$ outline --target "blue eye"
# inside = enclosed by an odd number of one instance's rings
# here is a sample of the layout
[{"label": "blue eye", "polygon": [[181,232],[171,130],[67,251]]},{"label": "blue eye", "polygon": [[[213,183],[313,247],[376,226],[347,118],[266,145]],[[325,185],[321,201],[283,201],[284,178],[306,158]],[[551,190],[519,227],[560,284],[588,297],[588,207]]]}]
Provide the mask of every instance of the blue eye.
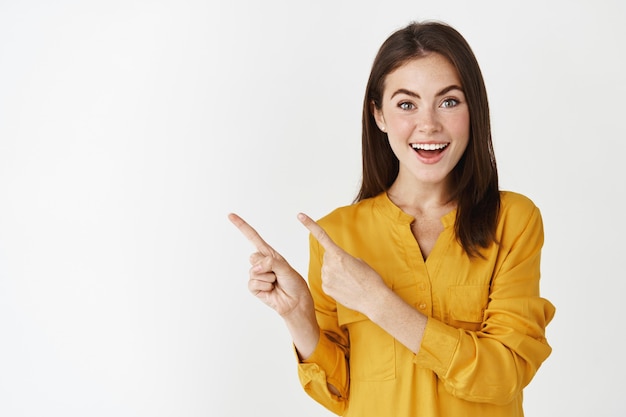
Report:
[{"label": "blue eye", "polygon": [[411,110],[415,108],[415,107],[412,103],[408,102],[402,102],[398,104],[398,108],[399,107],[403,110]]},{"label": "blue eye", "polygon": [[449,108],[457,106],[459,103],[459,101],[455,99],[451,98],[447,99],[446,99],[443,101],[441,106],[445,108]]}]

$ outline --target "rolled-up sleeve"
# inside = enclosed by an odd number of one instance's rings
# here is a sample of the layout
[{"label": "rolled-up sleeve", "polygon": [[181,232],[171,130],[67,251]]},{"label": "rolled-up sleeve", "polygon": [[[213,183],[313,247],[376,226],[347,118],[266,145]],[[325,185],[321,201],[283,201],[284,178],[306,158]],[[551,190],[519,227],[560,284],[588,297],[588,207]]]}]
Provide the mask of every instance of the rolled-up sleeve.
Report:
[{"label": "rolled-up sleeve", "polygon": [[532,379],[543,362],[552,353],[545,337],[545,328],[555,315],[555,308],[548,300],[541,298],[539,290],[541,248],[543,244],[543,226],[539,210],[535,207],[525,215],[526,221],[515,221],[511,229],[502,230],[497,266],[490,282],[488,303],[483,315],[483,320],[480,330],[473,331],[449,325],[440,320],[429,318],[419,351],[415,358],[417,366],[430,369],[436,373],[449,393],[464,400],[497,404],[506,404],[513,400]]},{"label": "rolled-up sleeve", "polygon": [[[338,325],[336,302],[322,291],[321,284],[321,268],[323,252],[316,240],[311,236],[310,244],[309,286],[315,301],[316,315],[321,332],[318,344],[312,355],[299,363],[298,368],[298,374],[300,382],[306,393],[329,410],[339,415],[343,414],[348,399],[349,385],[349,376],[348,353],[349,344],[347,332]],[[329,384],[338,390],[339,395],[332,394],[328,388]]]}]

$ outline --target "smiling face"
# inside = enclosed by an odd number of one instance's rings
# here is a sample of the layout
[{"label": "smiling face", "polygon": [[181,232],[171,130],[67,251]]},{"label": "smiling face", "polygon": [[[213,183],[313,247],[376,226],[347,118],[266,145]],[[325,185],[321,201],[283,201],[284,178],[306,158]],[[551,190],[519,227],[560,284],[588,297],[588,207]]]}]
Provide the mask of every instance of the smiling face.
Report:
[{"label": "smiling face", "polygon": [[399,171],[395,183],[449,186],[450,174],[461,158],[469,142],[470,122],[469,110],[465,97],[460,78],[454,66],[444,57],[437,53],[429,53],[426,55],[409,61],[387,75],[380,108],[373,107],[374,117],[379,128],[386,133],[391,147],[399,162]]}]

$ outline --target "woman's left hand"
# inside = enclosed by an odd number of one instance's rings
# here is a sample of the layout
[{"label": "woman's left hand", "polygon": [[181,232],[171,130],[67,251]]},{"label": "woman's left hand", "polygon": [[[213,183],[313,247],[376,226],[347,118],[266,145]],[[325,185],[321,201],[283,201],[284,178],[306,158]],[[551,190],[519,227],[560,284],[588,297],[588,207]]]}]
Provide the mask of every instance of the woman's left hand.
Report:
[{"label": "woman's left hand", "polygon": [[380,291],[389,289],[376,271],[363,261],[350,255],[334,242],[320,225],[306,215],[301,213],[298,218],[302,224],[306,227],[325,250],[321,273],[323,291],[344,306],[367,315],[370,307],[374,307],[375,301],[379,299]]}]

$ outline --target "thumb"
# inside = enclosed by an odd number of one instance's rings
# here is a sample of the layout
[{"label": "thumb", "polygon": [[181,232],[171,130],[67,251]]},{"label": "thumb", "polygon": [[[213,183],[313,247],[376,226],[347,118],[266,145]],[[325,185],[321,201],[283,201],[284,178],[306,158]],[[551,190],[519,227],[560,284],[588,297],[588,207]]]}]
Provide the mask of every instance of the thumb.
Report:
[{"label": "thumb", "polygon": [[272,271],[278,277],[289,277],[294,275],[294,273],[298,274],[283,257],[276,257],[266,256],[259,264],[255,265],[256,272],[267,272]]},{"label": "thumb", "polygon": [[320,244],[327,252],[332,251],[340,251],[341,249],[330,237],[322,227],[316,222],[304,213],[299,213],[298,216],[299,221],[305,226]]}]

